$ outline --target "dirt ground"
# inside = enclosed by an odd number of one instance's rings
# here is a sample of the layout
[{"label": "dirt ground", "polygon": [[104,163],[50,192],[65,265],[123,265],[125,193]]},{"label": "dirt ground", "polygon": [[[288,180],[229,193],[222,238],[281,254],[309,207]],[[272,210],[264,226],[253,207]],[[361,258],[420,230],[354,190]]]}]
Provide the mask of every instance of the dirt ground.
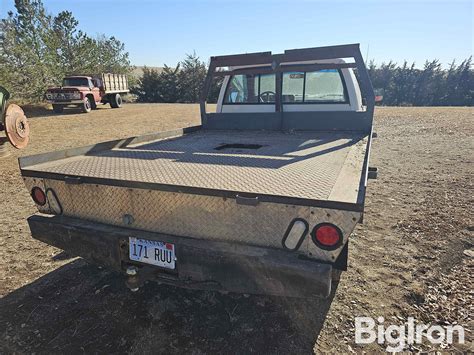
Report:
[{"label": "dirt ground", "polygon": [[350,241],[349,269],[329,299],[312,302],[271,297],[239,295],[186,290],[149,283],[137,293],[131,293],[124,285],[122,277],[90,265],[81,259],[71,257],[30,237],[26,218],[35,212],[35,207],[20,179],[17,162],[19,156],[96,143],[102,141],[197,124],[199,113],[198,105],[130,104],[119,110],[102,108],[89,114],[68,113],[52,116],[37,111],[31,119],[31,143],[27,149],[0,160],[0,353],[187,353],[196,354],[219,353],[287,353],[384,351],[386,344],[356,345],[354,335],[354,316],[384,317],[386,324],[402,325],[411,315],[419,322],[443,325],[460,324],[465,327],[466,344],[432,346],[426,341],[407,348],[412,351],[434,349],[464,352],[472,351],[473,311],[473,258],[468,251],[473,249],[474,223],[472,219],[474,124],[473,108],[376,108],[375,128],[379,137],[373,141],[371,165],[379,168],[379,178],[369,182],[364,223],[357,227]]}]

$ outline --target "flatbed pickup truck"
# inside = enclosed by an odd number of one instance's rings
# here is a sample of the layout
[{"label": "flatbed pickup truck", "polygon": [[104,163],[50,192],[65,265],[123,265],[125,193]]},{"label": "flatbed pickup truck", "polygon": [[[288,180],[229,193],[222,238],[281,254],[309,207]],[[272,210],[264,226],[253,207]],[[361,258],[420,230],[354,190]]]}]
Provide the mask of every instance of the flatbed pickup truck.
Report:
[{"label": "flatbed pickup truck", "polygon": [[[334,277],[347,267],[349,235],[362,219],[369,166],[374,100],[374,94],[358,44],[284,51],[283,55],[269,52],[212,57],[200,104],[202,125],[103,143],[91,146],[20,158],[21,174],[39,212],[28,219],[32,237],[96,263],[124,273],[128,287],[135,291],[148,279],[191,288],[308,298],[329,295]],[[215,113],[207,112],[206,98],[215,76],[224,77]]]}]

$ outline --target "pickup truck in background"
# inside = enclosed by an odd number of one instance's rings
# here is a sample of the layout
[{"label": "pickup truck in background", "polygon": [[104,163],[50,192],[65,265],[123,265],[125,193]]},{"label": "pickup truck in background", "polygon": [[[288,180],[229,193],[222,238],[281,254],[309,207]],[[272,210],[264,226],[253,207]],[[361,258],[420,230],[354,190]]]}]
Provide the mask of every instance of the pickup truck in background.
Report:
[{"label": "pickup truck in background", "polygon": [[54,113],[62,113],[65,106],[74,106],[82,108],[82,112],[89,113],[92,109],[96,109],[98,104],[104,104],[109,103],[112,108],[119,108],[122,104],[122,97],[120,96],[129,92],[128,83],[126,75],[120,74],[112,74],[108,73],[99,75],[87,76],[68,76],[63,79],[62,86],[48,89],[45,95],[46,100],[52,104]]},{"label": "pickup truck in background", "polygon": [[[362,221],[367,179],[376,172],[369,169],[369,163],[374,107],[374,94],[358,44],[291,50],[276,55],[270,52],[212,57],[200,104],[202,125],[166,132],[156,133],[84,147],[20,158],[21,174],[39,212],[27,219],[34,238],[125,274],[128,287],[135,291],[147,280],[191,288],[308,298],[329,296],[334,281],[347,266],[350,236],[356,225]],[[207,112],[206,99],[215,76],[224,77],[215,113]]]}]

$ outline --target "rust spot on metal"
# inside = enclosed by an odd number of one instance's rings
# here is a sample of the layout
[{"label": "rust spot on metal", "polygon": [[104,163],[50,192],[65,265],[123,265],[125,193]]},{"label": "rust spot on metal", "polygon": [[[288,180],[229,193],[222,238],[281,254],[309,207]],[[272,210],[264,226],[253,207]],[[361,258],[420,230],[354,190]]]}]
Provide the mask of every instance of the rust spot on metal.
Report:
[{"label": "rust spot on metal", "polygon": [[17,105],[11,104],[7,107],[4,120],[4,124],[6,135],[10,143],[16,148],[20,149],[26,147],[29,141],[29,136],[30,130],[28,121],[22,109]]}]

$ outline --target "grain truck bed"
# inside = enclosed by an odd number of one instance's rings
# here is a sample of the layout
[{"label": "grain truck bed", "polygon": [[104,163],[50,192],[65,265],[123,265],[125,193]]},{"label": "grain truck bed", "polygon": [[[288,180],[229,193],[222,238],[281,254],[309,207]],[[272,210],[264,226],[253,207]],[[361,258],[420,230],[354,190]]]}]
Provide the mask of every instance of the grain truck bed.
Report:
[{"label": "grain truck bed", "polygon": [[216,190],[238,192],[259,195],[270,195],[312,200],[335,201],[353,204],[359,204],[364,186],[364,164],[368,140],[367,135],[354,132],[300,132],[296,133],[268,132],[209,131],[202,130],[185,135],[136,144],[131,144],[116,148],[99,151],[89,151],[85,154],[49,161],[45,161],[23,167],[23,175],[64,179],[74,177],[92,178],[91,182],[112,183],[119,181],[150,184],[167,187],[172,186],[208,190]]}]

